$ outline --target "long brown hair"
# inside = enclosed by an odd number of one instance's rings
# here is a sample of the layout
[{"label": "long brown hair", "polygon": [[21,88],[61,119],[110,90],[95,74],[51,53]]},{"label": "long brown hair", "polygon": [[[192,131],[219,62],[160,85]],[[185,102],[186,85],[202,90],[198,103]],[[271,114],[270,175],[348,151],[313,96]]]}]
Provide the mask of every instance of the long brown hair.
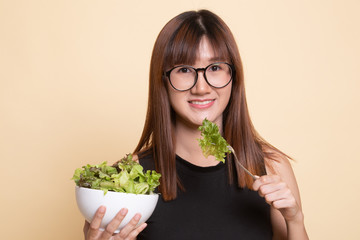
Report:
[{"label": "long brown hair", "polygon": [[[195,62],[199,44],[202,37],[206,36],[212,45],[216,56],[227,60],[235,67],[235,74],[233,80],[230,101],[223,114],[223,121],[224,137],[235,150],[238,155],[238,159],[253,173],[257,175],[266,174],[264,158],[266,153],[263,148],[279,151],[263,140],[255,130],[251,121],[248,110],[245,93],[243,69],[238,47],[230,30],[223,20],[213,13],[207,10],[185,12],[177,16],[168,22],[161,31],[158,36],[153,49],[150,67],[149,86],[149,93],[147,115],[142,135],[134,152],[139,153],[147,152],[153,155],[156,170],[162,174],[159,188],[164,200],[171,200],[176,198],[179,183],[176,172],[173,126],[175,114],[170,105],[164,74],[165,70],[177,64],[191,64]],[[233,182],[236,177],[239,186],[251,188],[252,180],[243,170],[233,163],[233,159],[230,155],[227,161],[229,173],[229,181]]]}]

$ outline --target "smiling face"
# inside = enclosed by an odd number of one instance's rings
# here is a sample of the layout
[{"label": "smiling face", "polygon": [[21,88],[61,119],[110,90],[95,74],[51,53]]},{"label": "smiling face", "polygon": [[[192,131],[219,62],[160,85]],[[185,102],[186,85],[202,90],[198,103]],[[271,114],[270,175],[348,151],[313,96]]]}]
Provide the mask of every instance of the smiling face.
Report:
[{"label": "smiling face", "polygon": [[[223,113],[230,99],[232,86],[232,82],[223,88],[214,88],[209,85],[204,78],[203,71],[199,71],[198,78],[196,85],[189,90],[182,92],[175,90],[168,82],[168,90],[170,101],[170,103],[176,114],[176,125],[181,124],[196,128],[200,125],[205,118],[217,124],[221,129],[222,123]],[[209,41],[206,37],[203,37],[200,42],[196,60],[192,66],[196,68],[203,68],[212,63],[226,60],[216,58],[214,51]]]}]

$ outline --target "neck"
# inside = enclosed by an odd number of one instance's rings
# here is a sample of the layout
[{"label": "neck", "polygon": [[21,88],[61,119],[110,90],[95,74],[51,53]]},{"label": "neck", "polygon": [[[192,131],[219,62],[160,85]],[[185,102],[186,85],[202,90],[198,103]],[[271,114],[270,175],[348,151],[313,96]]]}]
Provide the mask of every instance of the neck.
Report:
[{"label": "neck", "polygon": [[204,156],[200,147],[197,139],[201,139],[201,133],[198,129],[198,126],[191,126],[184,124],[179,121],[176,121],[175,132],[176,138],[175,151],[177,155],[189,162],[195,165],[204,167],[217,165],[219,162],[215,160],[214,156],[210,156],[207,158]]}]

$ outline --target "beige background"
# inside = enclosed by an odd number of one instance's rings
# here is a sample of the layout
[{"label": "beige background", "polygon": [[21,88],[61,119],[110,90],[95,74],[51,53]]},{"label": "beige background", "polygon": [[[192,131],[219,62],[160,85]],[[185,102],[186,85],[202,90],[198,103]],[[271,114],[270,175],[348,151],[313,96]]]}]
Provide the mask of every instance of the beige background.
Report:
[{"label": "beige background", "polygon": [[0,239],[82,239],[83,220],[76,206],[74,195],[74,184],[71,179],[74,169],[87,163],[114,162],[133,150],[141,133],[146,110],[148,67],[153,44],[159,31],[168,20],[182,11],[203,8],[207,8],[219,14],[230,26],[238,42],[244,63],[249,105],[255,126],[266,139],[296,159],[293,164],[301,191],[308,233],[312,239],[359,239],[360,198],[358,176],[360,164],[359,142],[360,36],[360,2],[356,0],[311,0],[301,1],[273,0],[231,0],[133,1],[111,0],[0,0],[0,124],[1,196]]}]

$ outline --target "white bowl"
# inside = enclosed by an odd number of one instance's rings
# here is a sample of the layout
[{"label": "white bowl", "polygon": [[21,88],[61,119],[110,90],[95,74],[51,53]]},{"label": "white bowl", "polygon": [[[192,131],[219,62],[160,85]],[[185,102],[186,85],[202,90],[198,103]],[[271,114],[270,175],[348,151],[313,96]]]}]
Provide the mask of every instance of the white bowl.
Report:
[{"label": "white bowl", "polygon": [[106,212],[104,217],[101,223],[100,229],[104,230],[108,224],[122,208],[127,208],[128,212],[126,216],[123,220],[118,228],[115,233],[119,232],[132,218],[136,213],[141,213],[141,218],[138,225],[148,220],[154,210],[158,200],[159,196],[158,194],[153,194],[149,195],[139,194],[124,193],[108,191],[106,195],[104,195],[104,191],[100,190],[85,188],[76,186],[75,188],[76,198],[77,204],[80,211],[84,217],[90,223],[98,208],[102,205],[106,207]]}]

